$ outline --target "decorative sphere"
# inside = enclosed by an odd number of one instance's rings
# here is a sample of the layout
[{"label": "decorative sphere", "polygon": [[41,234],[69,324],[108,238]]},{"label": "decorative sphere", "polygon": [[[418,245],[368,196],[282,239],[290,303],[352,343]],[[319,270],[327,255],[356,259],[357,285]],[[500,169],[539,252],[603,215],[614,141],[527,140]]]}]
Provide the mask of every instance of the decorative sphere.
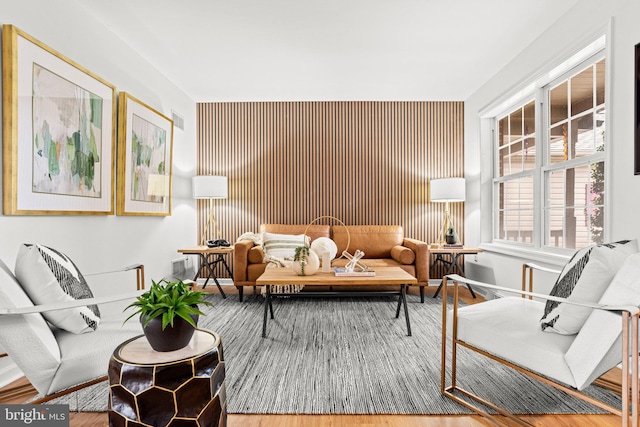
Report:
[{"label": "decorative sphere", "polygon": [[314,251],[310,251],[307,257],[307,262],[303,269],[300,261],[294,261],[290,264],[290,268],[298,275],[307,276],[315,274],[318,270],[320,266],[320,261],[318,256]]},{"label": "decorative sphere", "polygon": [[325,237],[319,237],[312,242],[310,247],[312,251],[316,253],[320,259],[324,251],[329,252],[330,259],[334,259],[336,257],[338,249],[335,242],[329,238]]}]

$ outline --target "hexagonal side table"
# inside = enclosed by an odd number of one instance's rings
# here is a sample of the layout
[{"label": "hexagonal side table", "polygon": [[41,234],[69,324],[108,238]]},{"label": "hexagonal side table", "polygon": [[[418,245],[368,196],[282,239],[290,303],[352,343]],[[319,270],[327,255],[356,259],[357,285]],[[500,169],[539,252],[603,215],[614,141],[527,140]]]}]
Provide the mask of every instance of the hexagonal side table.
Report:
[{"label": "hexagonal side table", "polygon": [[108,416],[110,427],[157,427],[161,426],[176,427],[188,426],[199,427],[225,427],[227,417],[226,408],[225,372],[221,339],[219,335],[210,331],[198,329],[187,347],[173,352],[157,352],[151,348],[144,335],[128,340],[117,347],[110,360],[108,373],[110,385]]}]

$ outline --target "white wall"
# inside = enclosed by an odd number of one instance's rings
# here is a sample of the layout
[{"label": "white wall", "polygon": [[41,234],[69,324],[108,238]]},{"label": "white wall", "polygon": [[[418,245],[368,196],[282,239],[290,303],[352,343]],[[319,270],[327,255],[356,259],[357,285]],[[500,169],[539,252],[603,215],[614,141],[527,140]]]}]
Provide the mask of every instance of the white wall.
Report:
[{"label": "white wall", "polygon": [[126,91],[170,118],[172,109],[185,117],[185,130],[175,129],[173,152],[174,193],[172,215],[168,217],[91,216],[0,216],[0,233],[2,240],[0,247],[0,258],[13,268],[19,244],[26,242],[36,242],[50,245],[68,254],[83,271],[99,271],[112,267],[128,265],[135,262],[145,263],[147,278],[159,279],[170,273],[170,260],[178,257],[177,248],[195,244],[197,240],[195,204],[190,195],[190,177],[195,174],[195,102],[169,81],[164,76],[128,47],[125,41],[118,39],[107,29],[84,12],[81,6],[72,1],[25,0],[17,2],[4,2],[0,11],[0,24],[12,24],[73,60],[116,86],[117,91]]},{"label": "white wall", "polygon": [[[634,51],[635,44],[640,43],[640,27],[637,23],[637,18],[640,14],[640,3],[636,0],[583,0],[560,19],[547,31],[469,98],[465,102],[465,175],[467,179],[467,200],[465,206],[465,227],[466,244],[475,245],[491,242],[491,171],[487,168],[481,170],[481,165],[492,164],[492,150],[490,136],[479,118],[479,111],[504,97],[513,90],[521,89],[538,73],[548,71],[591,41],[611,24],[610,47],[606,57],[610,67],[611,84],[607,96],[607,108],[611,111],[608,129],[610,157],[609,170],[609,240],[628,238],[640,238],[640,224],[637,220],[637,214],[640,210],[640,176],[633,175]],[[471,265],[468,273],[472,275],[477,271],[481,279],[488,270],[500,286],[520,287],[520,265],[528,256],[507,256],[487,251],[479,256],[477,266]],[[552,284],[553,276],[543,276],[538,291],[547,292]],[[562,259],[545,258],[550,265],[558,264]]]},{"label": "white wall", "polygon": [[[0,216],[0,258],[13,269],[19,245],[25,242],[49,245],[68,254],[83,272],[103,271],[136,263],[144,263],[147,284],[153,279],[158,280],[171,274],[170,261],[178,257],[177,249],[195,245],[197,240],[195,204],[191,196],[190,178],[195,174],[196,141],[195,128],[195,102],[137,54],[122,40],[117,38],[106,28],[86,14],[81,6],[73,1],[30,0],[12,1],[1,0],[0,24],[12,24],[113,84],[120,91],[126,91],[167,116],[174,110],[185,118],[185,130],[175,129],[173,151],[173,200],[172,215],[168,217],[82,216]],[[96,294],[101,294],[134,288],[135,274],[111,276],[112,280],[92,278],[88,279]]]}]

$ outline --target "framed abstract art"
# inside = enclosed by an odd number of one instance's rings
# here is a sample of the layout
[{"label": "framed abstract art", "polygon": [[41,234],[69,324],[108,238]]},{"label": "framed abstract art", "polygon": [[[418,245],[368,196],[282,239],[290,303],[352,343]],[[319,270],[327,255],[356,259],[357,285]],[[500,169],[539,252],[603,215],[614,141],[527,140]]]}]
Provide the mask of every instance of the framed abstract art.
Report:
[{"label": "framed abstract art", "polygon": [[118,215],[136,215],[169,216],[171,212],[171,186],[173,131],[173,121],[129,94],[121,91],[118,102],[118,139],[117,196],[116,211]]},{"label": "framed abstract art", "polygon": [[116,92],[115,87],[86,69],[12,25],[2,25],[3,92],[3,214],[8,215],[80,215],[113,214],[115,149]]}]

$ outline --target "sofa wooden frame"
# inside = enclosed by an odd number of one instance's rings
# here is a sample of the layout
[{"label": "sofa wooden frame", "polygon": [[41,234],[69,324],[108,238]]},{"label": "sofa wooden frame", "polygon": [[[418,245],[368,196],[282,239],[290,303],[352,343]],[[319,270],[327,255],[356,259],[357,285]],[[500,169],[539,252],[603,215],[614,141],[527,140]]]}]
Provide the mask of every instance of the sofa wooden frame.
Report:
[{"label": "sofa wooden frame", "polygon": [[[533,270],[537,269],[555,272],[532,264],[524,264],[522,270],[522,290],[518,290],[479,282],[456,275],[448,275],[443,279],[442,312],[441,393],[486,418],[497,426],[532,426],[530,424],[502,408],[459,386],[457,382],[457,348],[461,346],[578,398],[616,415],[621,417],[621,426],[626,427],[630,426],[638,427],[639,390],[638,385],[638,327],[640,312],[639,308],[634,306],[607,306],[596,304],[580,303],[570,300],[532,292],[533,282]],[[622,388],[621,392],[622,400],[621,408],[614,407],[584,394],[576,389],[555,381],[530,370],[525,366],[518,365],[458,339],[458,314],[459,284],[495,291],[521,294],[522,298],[537,298],[572,304],[621,314],[622,328]],[[447,297],[450,281],[453,292],[451,352],[451,362],[450,383],[447,385]],[[465,397],[497,412],[497,414],[491,414],[480,407],[460,397]],[[529,290],[525,290],[527,275]],[[623,374],[630,371],[630,375]]]}]

